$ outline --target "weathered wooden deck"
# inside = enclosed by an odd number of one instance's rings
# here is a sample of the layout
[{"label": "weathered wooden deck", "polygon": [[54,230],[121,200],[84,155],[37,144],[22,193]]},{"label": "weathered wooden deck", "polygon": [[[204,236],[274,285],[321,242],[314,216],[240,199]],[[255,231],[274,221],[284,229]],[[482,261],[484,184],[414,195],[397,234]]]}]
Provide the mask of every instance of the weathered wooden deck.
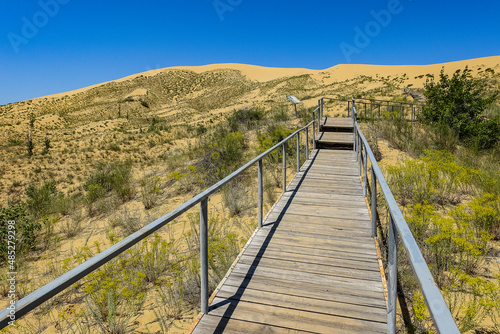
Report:
[{"label": "weathered wooden deck", "polygon": [[292,181],[284,194],[268,215],[262,228],[252,238],[228,276],[220,285],[220,289],[211,303],[209,313],[203,316],[192,333],[385,333],[387,317],[382,281],[374,241],[371,237],[370,219],[358,173],[354,151],[317,150],[312,152],[311,157]]}]

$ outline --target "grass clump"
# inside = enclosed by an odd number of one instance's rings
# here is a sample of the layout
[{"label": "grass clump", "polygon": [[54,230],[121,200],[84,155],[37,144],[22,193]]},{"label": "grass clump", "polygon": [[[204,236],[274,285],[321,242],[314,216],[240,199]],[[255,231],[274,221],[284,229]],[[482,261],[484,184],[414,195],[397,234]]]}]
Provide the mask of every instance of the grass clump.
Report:
[{"label": "grass clump", "polygon": [[125,161],[117,161],[109,163],[100,163],[92,174],[88,178],[83,187],[87,191],[86,196],[86,201],[89,213],[94,214],[104,211],[106,205],[104,198],[107,194],[112,192],[121,202],[125,202],[131,199],[134,193],[131,184],[131,176],[132,160],[127,160]]},{"label": "grass clump", "polygon": [[54,212],[54,203],[58,201],[62,196],[62,195],[57,189],[55,180],[51,180],[49,181],[45,181],[41,184],[33,180],[25,189],[25,193],[27,197],[27,205],[30,212],[33,216],[38,217],[49,214]]},{"label": "grass clump", "polygon": [[233,132],[222,126],[218,126],[201,141],[199,145],[195,150],[196,153],[200,153],[201,157],[196,164],[197,169],[203,176],[200,180],[203,186],[209,186],[222,179],[241,166],[244,158],[247,146],[247,141],[242,132]]},{"label": "grass clump", "polygon": [[153,208],[156,204],[159,196],[160,188],[160,177],[151,175],[144,175],[139,181],[140,188],[140,192],[141,200],[146,210]]},{"label": "grass clump", "polygon": [[135,328],[133,320],[139,316],[139,312],[146,300],[145,283],[146,275],[138,270],[135,262],[140,259],[128,258],[123,256],[114,263],[104,265],[101,269],[88,275],[89,281],[85,283],[83,289],[87,296],[85,302],[88,312],[87,316],[89,321],[104,333],[125,333],[129,332]]}]

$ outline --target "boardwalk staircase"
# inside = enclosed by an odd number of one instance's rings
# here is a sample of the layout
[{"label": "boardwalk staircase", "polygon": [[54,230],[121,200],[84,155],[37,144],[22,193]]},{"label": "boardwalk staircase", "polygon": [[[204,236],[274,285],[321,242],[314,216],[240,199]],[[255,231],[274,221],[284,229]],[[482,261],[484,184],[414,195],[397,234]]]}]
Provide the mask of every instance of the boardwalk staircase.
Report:
[{"label": "boardwalk staircase", "polygon": [[316,148],[319,149],[348,150],[353,150],[354,144],[354,122],[352,118],[330,117],[322,117],[319,128],[319,134],[316,138]]}]

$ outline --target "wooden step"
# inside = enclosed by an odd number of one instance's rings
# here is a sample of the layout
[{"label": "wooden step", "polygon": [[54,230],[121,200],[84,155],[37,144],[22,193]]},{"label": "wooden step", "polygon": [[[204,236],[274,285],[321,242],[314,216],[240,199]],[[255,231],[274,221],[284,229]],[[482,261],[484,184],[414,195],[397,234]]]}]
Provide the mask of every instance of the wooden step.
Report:
[{"label": "wooden step", "polygon": [[353,133],[343,132],[321,132],[316,138],[316,148],[321,149],[333,149],[340,150],[338,149],[348,150],[352,150],[354,145],[354,137]]},{"label": "wooden step", "polygon": [[354,129],[353,119],[351,118],[330,117],[322,118],[322,122],[320,124],[320,132],[348,132],[353,133]]}]

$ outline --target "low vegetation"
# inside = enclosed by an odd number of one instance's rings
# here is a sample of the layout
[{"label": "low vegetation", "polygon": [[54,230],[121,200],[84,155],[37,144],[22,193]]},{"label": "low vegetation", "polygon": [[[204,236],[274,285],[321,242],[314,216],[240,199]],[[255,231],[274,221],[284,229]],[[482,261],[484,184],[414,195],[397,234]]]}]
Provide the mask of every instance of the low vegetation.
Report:
[{"label": "low vegetation", "polygon": [[[22,297],[68,271],[144,226],[232,172],[260,152],[264,152],[310,120],[316,97],[327,95],[347,100],[354,96],[407,101],[400,91],[411,80],[406,76],[362,76],[339,82],[328,82],[304,75],[261,83],[250,81],[238,71],[217,70],[199,74],[191,71],[175,70],[105,84],[77,94],[27,101],[0,107],[1,153],[5,160],[0,162],[0,221],[16,220],[17,228],[18,297]],[[500,192],[498,145],[483,142],[482,137],[470,140],[456,133],[457,126],[439,127],[448,121],[405,122],[396,103],[389,110],[375,107],[382,117],[376,123],[363,113],[372,130],[368,134],[375,149],[378,138],[384,138],[413,157],[389,169],[389,179],[408,220],[415,232],[433,272],[463,330],[479,330],[486,319],[498,327],[497,277],[485,269],[498,250],[498,203]],[[195,316],[199,303],[199,214],[193,210],[80,281],[17,322],[17,332],[101,333],[158,332],[187,329]],[[214,289],[256,226],[256,168],[237,177],[210,200],[209,245],[210,289]],[[278,199],[283,181],[281,171],[282,150],[278,149],[264,160],[265,210]],[[422,297],[404,266],[400,274],[412,313],[414,330],[424,332],[430,327]],[[476,114],[479,127],[498,117],[500,108],[493,103]],[[286,148],[289,176],[296,167],[296,143],[293,139]],[[475,76],[487,81],[487,90],[498,86],[498,74],[476,70]],[[348,116],[346,105],[333,102],[325,102],[325,108],[336,114]],[[292,107],[284,97],[294,93],[307,107],[299,105],[297,121]],[[261,102],[252,103],[253,96],[266,96]],[[7,227],[2,223],[0,234],[6,239]],[[5,297],[8,291],[2,287],[0,294]]]},{"label": "low vegetation", "polygon": [[[427,101],[420,116],[421,122],[407,122],[397,112],[387,111],[380,120],[369,120],[366,129],[372,146],[378,147],[378,139],[387,140],[391,146],[405,152],[408,157],[386,167],[388,182],[400,206],[435,280],[446,300],[461,332],[491,333],[500,331],[499,311],[500,307],[500,269],[496,260],[500,255],[499,233],[500,225],[500,167],[498,163],[500,114],[488,111],[498,109],[496,96],[486,88],[486,81],[472,78],[467,68],[463,71],[457,71],[451,79],[441,71],[440,82],[429,81],[425,84]],[[433,332],[432,322],[408,260],[402,248],[399,254],[399,278],[406,303],[402,305],[405,330],[410,333],[424,333]],[[387,223],[382,220],[382,238],[387,235]]]}]

